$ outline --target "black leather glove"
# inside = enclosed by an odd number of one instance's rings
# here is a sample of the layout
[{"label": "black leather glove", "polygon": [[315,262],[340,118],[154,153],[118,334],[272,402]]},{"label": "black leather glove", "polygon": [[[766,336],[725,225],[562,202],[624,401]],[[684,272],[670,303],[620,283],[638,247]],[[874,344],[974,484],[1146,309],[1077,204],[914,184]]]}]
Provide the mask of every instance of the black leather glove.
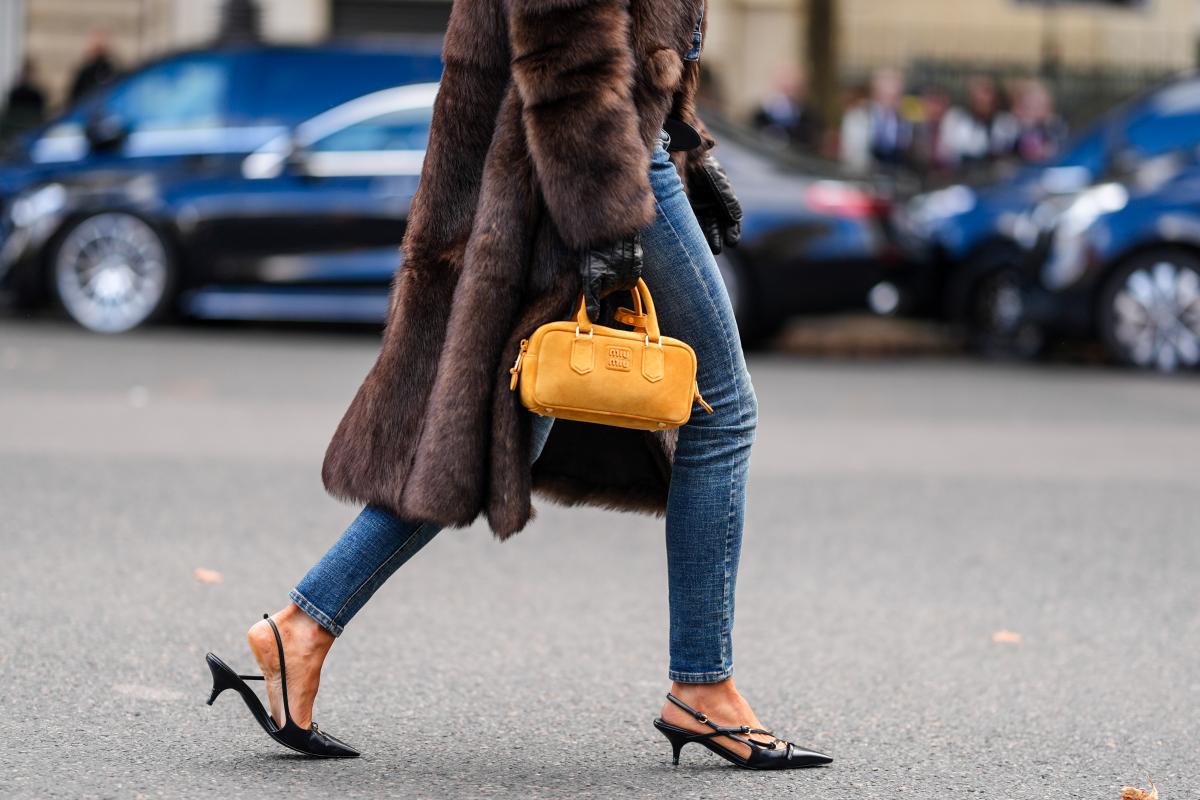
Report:
[{"label": "black leather glove", "polygon": [[690,203],[713,253],[718,255],[726,245],[732,247],[737,245],[741,236],[742,209],[726,173],[714,156],[707,154],[699,167],[688,175]]},{"label": "black leather glove", "polygon": [[582,282],[587,312],[593,322],[599,321],[600,301],[613,292],[633,289],[641,276],[643,256],[640,236],[636,233],[628,237],[588,250],[584,255],[581,266]]}]

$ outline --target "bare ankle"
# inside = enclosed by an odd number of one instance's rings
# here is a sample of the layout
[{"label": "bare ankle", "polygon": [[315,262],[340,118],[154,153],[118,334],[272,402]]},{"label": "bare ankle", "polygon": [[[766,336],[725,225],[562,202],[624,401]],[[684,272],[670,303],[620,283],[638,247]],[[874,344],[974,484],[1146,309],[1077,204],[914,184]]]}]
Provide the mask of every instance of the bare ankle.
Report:
[{"label": "bare ankle", "polygon": [[713,683],[687,683],[676,681],[672,681],[671,693],[686,701],[688,697],[700,697],[711,698],[734,697],[740,696],[737,690],[732,677]]},{"label": "bare ankle", "polygon": [[335,637],[295,604],[290,602],[286,607],[272,616],[281,629],[286,628],[288,636],[311,647],[327,650],[333,645]]}]

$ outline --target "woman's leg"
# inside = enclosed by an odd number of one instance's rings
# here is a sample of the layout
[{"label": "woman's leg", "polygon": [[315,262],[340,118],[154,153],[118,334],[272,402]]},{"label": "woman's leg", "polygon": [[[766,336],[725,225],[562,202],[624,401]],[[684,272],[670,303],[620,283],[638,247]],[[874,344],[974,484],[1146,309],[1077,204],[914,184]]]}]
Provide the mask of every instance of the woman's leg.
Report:
[{"label": "woman's leg", "polygon": [[[714,410],[711,415],[696,407],[689,423],[681,428],[674,459],[666,520],[670,613],[670,676],[675,694],[723,723],[761,726],[732,684],[732,637],[734,598],[742,537],[748,464],[757,422],[757,401],[744,358],[731,304],[716,263],[665,150],[659,147],[652,158],[651,182],[659,209],[654,223],[642,233],[645,278],[652,292],[663,333],[687,342],[697,352],[699,389]],[[663,712],[668,721],[697,723],[668,703]]]},{"label": "woman's leg", "polygon": [[[432,523],[406,521],[382,508],[368,505],[290,593],[291,603],[273,617],[283,639],[288,668],[289,709],[296,724],[308,728],[323,662],[336,637],[386,580],[435,537],[442,528]],[[279,686],[279,668],[273,632],[265,620],[255,624],[248,633],[249,644],[265,674],[272,715],[282,724],[282,697]],[[531,461],[539,457],[554,420],[548,417],[534,417],[532,422]]]}]

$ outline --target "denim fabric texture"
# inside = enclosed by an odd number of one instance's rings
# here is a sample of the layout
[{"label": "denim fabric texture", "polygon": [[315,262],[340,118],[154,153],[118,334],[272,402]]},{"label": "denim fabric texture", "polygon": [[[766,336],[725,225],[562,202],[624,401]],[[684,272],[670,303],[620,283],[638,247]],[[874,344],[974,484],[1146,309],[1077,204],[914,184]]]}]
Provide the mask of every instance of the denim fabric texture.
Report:
[{"label": "denim fabric texture", "polygon": [[[325,555],[310,570],[289,594],[294,603],[334,636],[341,636],[345,626],[387,579],[440,532],[442,527],[433,523],[406,521],[379,506],[367,505]],[[549,435],[554,419],[535,415],[532,421],[531,460],[536,461]]]},{"label": "denim fabric texture", "polygon": [[684,59],[690,61],[698,61],[700,57],[702,46],[702,27],[704,12],[704,4],[702,4],[692,35],[691,46],[685,54]]},{"label": "denim fabric texture", "polygon": [[[668,678],[681,682],[702,683],[719,681],[733,674],[732,641],[736,584],[743,530],[749,458],[757,423],[757,400],[742,352],[732,308],[719,269],[696,220],[666,149],[670,139],[663,131],[651,159],[650,179],[657,206],[656,220],[641,233],[644,256],[643,275],[653,294],[662,332],[691,344],[698,357],[698,386],[715,413],[695,407],[690,421],[679,430],[666,514],[670,620]],[[378,507],[367,506],[326,554],[289,594],[293,601],[335,637],[387,578],[439,533],[436,524],[405,521]],[[531,455],[535,461],[551,430],[552,418],[535,417]]]}]

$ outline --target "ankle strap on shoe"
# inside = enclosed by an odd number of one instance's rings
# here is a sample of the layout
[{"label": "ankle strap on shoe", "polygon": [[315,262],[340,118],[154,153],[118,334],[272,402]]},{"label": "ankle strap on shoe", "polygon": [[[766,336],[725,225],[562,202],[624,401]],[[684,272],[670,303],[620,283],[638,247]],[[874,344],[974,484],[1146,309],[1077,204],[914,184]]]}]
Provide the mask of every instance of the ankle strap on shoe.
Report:
[{"label": "ankle strap on shoe", "polygon": [[689,714],[702,723],[716,726],[709,721],[706,715],[698,711],[682,701],[672,693],[667,693],[666,697],[672,703]]},{"label": "ankle strap on shoe", "polygon": [[[669,692],[666,696],[668,700],[681,709],[692,715],[696,720],[711,727],[714,731],[704,734],[695,734],[695,739],[705,739],[725,736],[752,746],[767,749],[774,750],[782,740],[778,739],[772,732],[764,729],[747,726],[725,726],[714,723],[703,713],[696,710]],[[768,744],[744,737],[745,734],[759,734],[773,737],[773,741]]]},{"label": "ankle strap on shoe", "polygon": [[269,614],[264,613],[263,617],[269,624],[273,632],[277,645],[280,668],[281,684],[281,691],[285,716],[285,721],[290,721],[290,712],[288,698],[285,657],[283,645],[281,636],[275,622],[270,618]]}]

